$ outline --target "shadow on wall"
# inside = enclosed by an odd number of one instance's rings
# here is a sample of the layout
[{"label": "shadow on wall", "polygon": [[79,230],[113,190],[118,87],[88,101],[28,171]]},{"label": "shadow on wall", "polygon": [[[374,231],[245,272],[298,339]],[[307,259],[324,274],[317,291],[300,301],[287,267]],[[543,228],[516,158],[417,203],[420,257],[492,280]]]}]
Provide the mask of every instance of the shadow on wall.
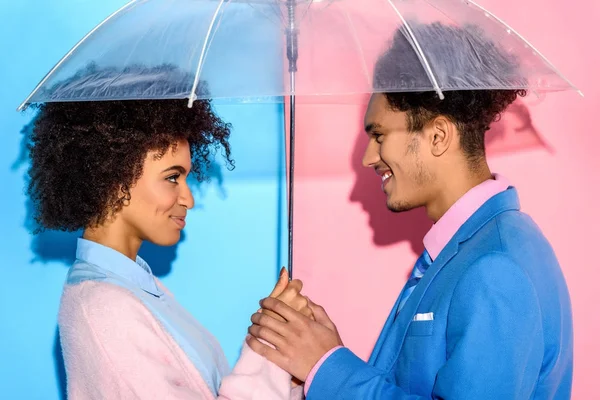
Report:
[{"label": "shadow on wall", "polygon": [[[369,225],[372,232],[372,241],[377,246],[387,246],[402,242],[409,242],[414,254],[420,254],[424,249],[422,239],[431,226],[431,222],[427,217],[423,208],[401,213],[393,213],[387,210],[385,196],[381,189],[381,182],[371,169],[362,166],[362,157],[368,143],[367,135],[362,131],[358,133],[351,159],[352,168],[355,174],[355,182],[350,195],[350,201],[360,203],[369,216]],[[528,107],[521,101],[515,101],[507,110],[500,121],[494,123],[486,135],[486,150],[488,158],[502,154],[535,149],[544,149],[549,152],[553,152],[552,148],[546,143],[535,127]],[[362,120],[367,106],[366,103],[360,116],[361,120],[360,124],[362,128]]]},{"label": "shadow on wall", "polygon": [[[50,263],[59,262],[68,267],[74,262],[77,238],[81,237],[82,231],[71,232],[53,231],[44,231],[31,236],[30,248],[33,254],[32,262]],[[162,247],[144,241],[139,253],[141,257],[148,261],[152,268],[154,275],[160,278],[169,274],[173,263],[177,257],[177,249],[179,244],[185,240],[185,232],[182,231],[181,239],[178,244],[168,247]],[[214,184],[222,197],[226,196],[222,167],[217,161],[213,161],[206,172],[209,180],[201,182],[192,179],[191,184],[196,198],[203,197],[209,185]],[[61,392],[61,399],[66,400],[66,375],[60,340],[59,331],[57,326],[54,339],[53,354],[56,378]],[[22,136],[18,159],[12,164],[12,170],[16,171],[29,165],[29,153],[28,148],[35,121],[35,117],[20,130]],[[25,204],[26,214],[24,224],[27,230],[32,233],[37,227],[34,217],[34,204],[28,197]],[[24,180],[25,188],[29,180],[25,171]],[[202,204],[197,201],[196,207],[202,208]]]},{"label": "shadow on wall", "polygon": [[528,106],[523,101],[519,99],[509,106],[503,115],[501,120],[493,124],[486,135],[486,150],[488,157],[492,157],[507,153],[519,152],[528,150],[541,149],[549,152],[553,155],[554,149],[545,140],[535,126]]}]

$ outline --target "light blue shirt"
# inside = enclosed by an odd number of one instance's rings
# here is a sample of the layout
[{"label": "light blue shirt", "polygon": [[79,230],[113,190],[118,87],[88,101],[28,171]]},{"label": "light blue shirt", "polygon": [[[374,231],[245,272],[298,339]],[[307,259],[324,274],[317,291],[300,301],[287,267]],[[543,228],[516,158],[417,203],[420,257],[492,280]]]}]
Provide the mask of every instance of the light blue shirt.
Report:
[{"label": "light blue shirt", "polygon": [[76,261],[68,272],[66,285],[75,285],[84,281],[95,281],[118,285],[132,292],[152,313],[187,355],[200,373],[216,397],[222,377],[229,373],[229,367],[224,354],[217,340],[189,313],[170,295],[160,290],[149,266],[139,255],[135,262],[117,251],[97,243],[84,239],[78,239],[76,257]]}]

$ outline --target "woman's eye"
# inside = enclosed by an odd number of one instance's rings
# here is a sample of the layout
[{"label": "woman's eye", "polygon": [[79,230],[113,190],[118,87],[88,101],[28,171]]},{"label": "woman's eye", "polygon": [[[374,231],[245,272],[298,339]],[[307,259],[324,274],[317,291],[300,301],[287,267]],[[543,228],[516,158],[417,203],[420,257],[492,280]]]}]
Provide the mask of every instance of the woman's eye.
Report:
[{"label": "woman's eye", "polygon": [[170,176],[165,179],[172,183],[177,183],[177,181],[180,176],[180,174],[177,174]]},{"label": "woman's eye", "polygon": [[382,139],[383,139],[383,135],[375,133],[371,135],[373,136],[372,137],[379,143],[381,143]]}]

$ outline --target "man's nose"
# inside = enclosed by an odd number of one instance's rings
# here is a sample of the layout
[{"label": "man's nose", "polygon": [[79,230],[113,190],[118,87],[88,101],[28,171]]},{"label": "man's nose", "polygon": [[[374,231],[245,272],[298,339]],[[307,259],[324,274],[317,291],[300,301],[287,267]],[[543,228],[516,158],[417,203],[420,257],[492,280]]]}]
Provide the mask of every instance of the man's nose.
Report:
[{"label": "man's nose", "polygon": [[379,146],[377,142],[373,140],[369,140],[363,156],[362,163],[363,167],[373,167],[381,161],[379,153]]}]

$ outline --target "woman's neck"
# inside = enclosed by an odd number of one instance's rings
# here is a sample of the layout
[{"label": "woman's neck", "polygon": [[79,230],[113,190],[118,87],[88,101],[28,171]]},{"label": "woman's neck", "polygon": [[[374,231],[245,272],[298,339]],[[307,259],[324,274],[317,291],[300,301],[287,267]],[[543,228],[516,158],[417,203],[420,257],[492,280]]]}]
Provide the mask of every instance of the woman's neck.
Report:
[{"label": "woman's neck", "polygon": [[134,261],[135,261],[143,240],[132,231],[131,227],[127,227],[121,224],[120,224],[118,220],[98,227],[90,228],[86,228],[83,234],[83,238],[98,243],[115,250],[123,254]]}]

